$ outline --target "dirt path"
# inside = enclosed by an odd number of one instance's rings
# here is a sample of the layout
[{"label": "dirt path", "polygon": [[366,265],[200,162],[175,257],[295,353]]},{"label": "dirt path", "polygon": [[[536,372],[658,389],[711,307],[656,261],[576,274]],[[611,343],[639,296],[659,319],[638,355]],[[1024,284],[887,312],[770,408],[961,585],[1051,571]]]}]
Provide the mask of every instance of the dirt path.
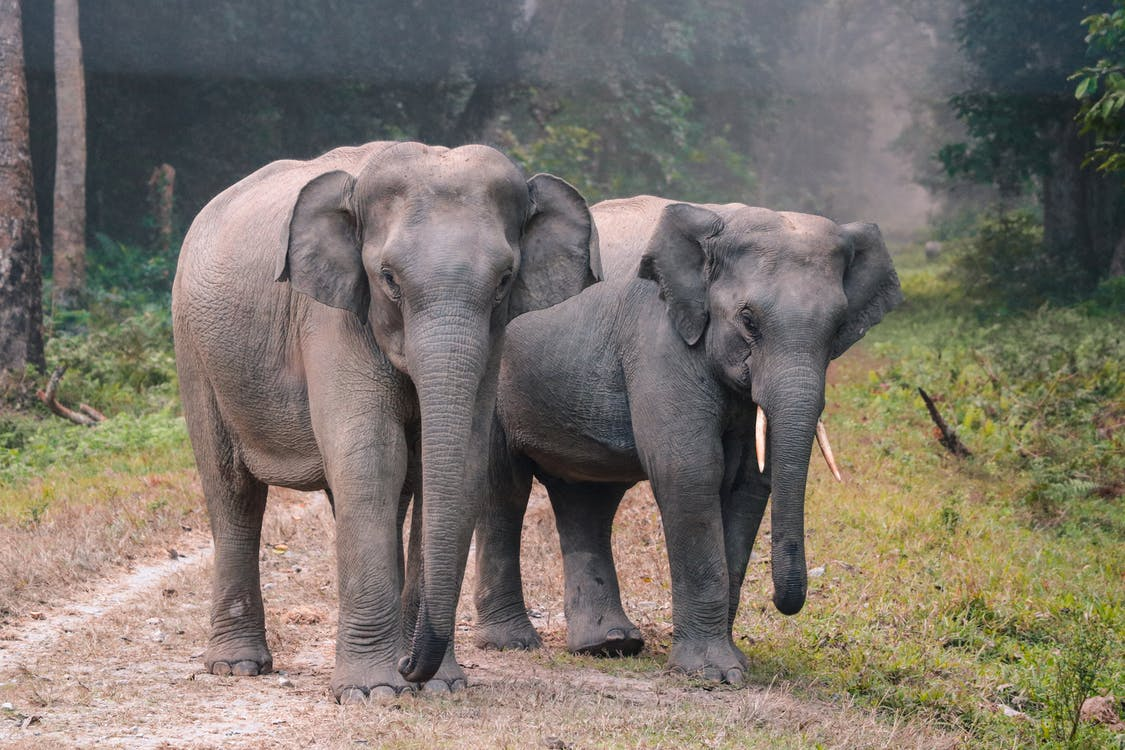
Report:
[{"label": "dirt path", "polygon": [[[895,727],[855,710],[802,701],[776,686],[707,690],[682,678],[661,676],[652,658],[610,662],[568,657],[559,646],[565,636],[551,609],[557,610],[557,544],[545,541],[552,525],[549,508],[540,496],[529,513],[527,543],[532,546],[527,575],[555,581],[539,589],[529,582],[529,606],[544,613],[546,649],[534,654],[483,652],[469,644],[469,595],[462,602],[457,651],[474,687],[450,697],[404,697],[389,706],[336,707],[329,692],[336,615],[331,514],[322,495],[280,491],[271,496],[263,540],[262,573],[270,643],[279,673],[258,678],[217,677],[202,673],[201,655],[205,645],[211,552],[209,540],[200,530],[187,535],[176,559],[157,560],[101,584],[83,596],[8,627],[0,646],[0,742],[5,747],[127,747],[131,748],[260,747],[686,747],[951,747],[953,740],[913,727]],[[637,512],[649,513],[642,497],[629,500]],[[668,625],[641,619],[646,631]]]}]

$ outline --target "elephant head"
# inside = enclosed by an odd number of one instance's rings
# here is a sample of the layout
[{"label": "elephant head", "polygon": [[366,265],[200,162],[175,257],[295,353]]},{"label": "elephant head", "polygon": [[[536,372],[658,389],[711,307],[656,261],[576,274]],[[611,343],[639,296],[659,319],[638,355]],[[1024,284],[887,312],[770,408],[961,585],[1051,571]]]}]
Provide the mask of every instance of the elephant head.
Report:
[{"label": "elephant head", "polygon": [[411,379],[417,392],[421,421],[423,535],[422,592],[413,641],[399,668],[409,682],[425,682],[437,671],[451,638],[461,579],[487,468],[486,450],[495,394],[495,379],[503,328],[513,315],[557,303],[592,283],[590,252],[592,221],[585,201],[571,185],[542,173],[527,180],[503,154],[481,145],[449,150],[402,142],[373,155],[355,175],[336,170],[314,178],[301,189],[290,219],[287,252],[277,278],[320,303],[352,312],[393,364]]},{"label": "elephant head", "polygon": [[819,216],[774,211],[733,204],[708,208],[679,203],[668,205],[642,259],[639,276],[658,282],[671,322],[688,347],[701,347],[721,381],[758,404],[757,444],[759,469],[768,462],[771,487],[772,573],[775,605],[784,614],[796,614],[805,602],[807,582],[804,548],[804,497],[812,441],[822,429],[818,420],[824,406],[825,375],[829,361],[845,351],[902,300],[898,278],[877,225],[861,223],[840,225]]}]

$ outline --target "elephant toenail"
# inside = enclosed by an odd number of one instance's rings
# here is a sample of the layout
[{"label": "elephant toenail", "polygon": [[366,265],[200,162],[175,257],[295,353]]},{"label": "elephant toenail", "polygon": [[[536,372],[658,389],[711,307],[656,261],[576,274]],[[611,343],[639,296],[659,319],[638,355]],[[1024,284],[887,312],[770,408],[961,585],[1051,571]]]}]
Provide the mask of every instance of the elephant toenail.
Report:
[{"label": "elephant toenail", "polygon": [[255,676],[259,674],[259,666],[256,662],[246,660],[235,663],[231,668],[231,673],[236,676]]},{"label": "elephant toenail", "polygon": [[227,662],[217,661],[211,665],[211,673],[220,676],[228,676],[232,674],[231,666]]},{"label": "elephant toenail", "polygon": [[615,628],[609,630],[606,635],[606,641],[617,641],[625,639],[625,634],[623,630]]},{"label": "elephant toenail", "polygon": [[705,667],[702,671],[702,675],[703,679],[716,682],[722,681],[722,674],[716,667]]},{"label": "elephant toenail", "polygon": [[451,692],[457,692],[463,690],[467,688],[468,684],[466,679],[454,679],[450,685]]},{"label": "elephant toenail", "polygon": [[429,693],[450,693],[450,686],[444,681],[440,679],[433,679],[424,684],[422,691]]},{"label": "elephant toenail", "polygon": [[368,695],[362,688],[356,687],[350,687],[342,690],[337,700],[342,705],[361,705],[367,703],[368,699]]},{"label": "elephant toenail", "polygon": [[395,699],[398,695],[398,691],[393,687],[388,685],[381,685],[371,688],[369,695],[371,700],[383,702]]},{"label": "elephant toenail", "polygon": [[743,670],[736,668],[727,671],[725,675],[725,682],[731,685],[738,686],[742,684],[744,680]]}]

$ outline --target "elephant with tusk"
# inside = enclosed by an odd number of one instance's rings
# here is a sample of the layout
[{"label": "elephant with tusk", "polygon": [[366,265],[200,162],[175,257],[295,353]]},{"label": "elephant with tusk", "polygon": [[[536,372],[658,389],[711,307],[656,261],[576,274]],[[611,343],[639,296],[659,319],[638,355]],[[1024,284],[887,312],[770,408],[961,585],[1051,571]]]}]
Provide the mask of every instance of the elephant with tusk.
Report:
[{"label": "elephant with tusk", "polygon": [[902,300],[898,279],[877,225],[860,223],[839,225],[823,217],[735,205],[698,205],[645,196],[604,202],[592,207],[601,254],[592,258],[601,281],[556,307],[522,316],[510,326],[499,377],[491,493],[477,530],[476,640],[481,646],[534,648],[540,642],[525,613],[518,556],[520,531],[532,475],[547,487],[554,510],[564,558],[568,649],[576,652],[633,654],[643,646],[640,632],[623,612],[610,542],[613,518],[625,491],[637,481],[650,480],[663,522],[671,570],[674,632],[669,668],[733,683],[742,681],[747,664],[731,633],[752,545],[770,497],[774,602],[781,613],[796,614],[805,602],[804,499],[810,452],[815,438],[834,477],[841,478],[821,419],[827,367]]}]

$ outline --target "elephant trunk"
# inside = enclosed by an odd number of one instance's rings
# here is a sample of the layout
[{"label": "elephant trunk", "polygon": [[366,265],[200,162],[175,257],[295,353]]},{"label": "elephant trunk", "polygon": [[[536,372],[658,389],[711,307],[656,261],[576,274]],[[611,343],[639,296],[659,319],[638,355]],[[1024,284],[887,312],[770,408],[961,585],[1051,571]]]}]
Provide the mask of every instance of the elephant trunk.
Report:
[{"label": "elephant trunk", "polygon": [[772,489],[771,506],[772,576],[774,587],[774,604],[785,615],[797,614],[804,605],[807,589],[807,578],[804,542],[804,508],[806,485],[812,444],[815,437],[818,419],[824,404],[824,371],[813,366],[801,366],[785,370],[769,391],[764,405],[769,425],[768,441],[770,472]]},{"label": "elephant trunk", "polygon": [[450,311],[429,315],[416,323],[415,344],[406,354],[418,395],[421,417],[422,503],[422,564],[418,614],[408,652],[399,665],[399,670],[409,682],[422,683],[432,678],[440,666],[453,635],[456,609],[469,545],[477,513],[483,439],[473,433],[481,386],[488,359],[488,323]]}]

